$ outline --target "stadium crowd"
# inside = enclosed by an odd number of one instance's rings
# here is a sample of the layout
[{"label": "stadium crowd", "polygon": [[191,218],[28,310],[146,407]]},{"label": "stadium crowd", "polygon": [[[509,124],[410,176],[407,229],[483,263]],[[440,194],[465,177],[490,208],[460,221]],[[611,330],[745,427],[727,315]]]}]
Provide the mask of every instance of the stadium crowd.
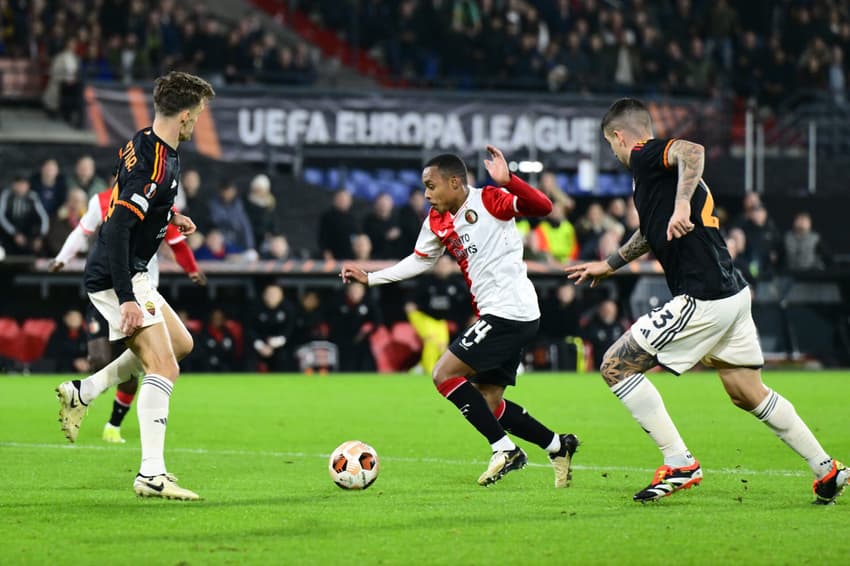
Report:
[{"label": "stadium crowd", "polygon": [[[447,320],[453,333],[465,327],[470,315],[466,287],[460,274],[448,266],[403,288],[388,287],[370,291],[355,284],[333,292],[310,290],[296,294],[272,281],[252,308],[202,310],[200,321],[182,313],[200,338],[198,349],[185,364],[199,371],[253,370],[259,367],[272,370],[321,369],[374,370],[372,335],[378,328],[408,319],[410,311],[421,311],[438,320]],[[378,195],[367,214],[354,214],[351,195],[345,189],[334,192],[332,204],[318,219],[314,245],[292,250],[279,217],[274,188],[268,176],[258,175],[244,188],[228,180],[209,187],[199,171],[190,168],[182,173],[178,206],[197,223],[199,231],[188,239],[198,260],[230,262],[319,258],[338,260],[400,259],[411,252],[427,210],[422,190],[412,187],[408,202],[398,207],[388,195]],[[92,158],[84,155],[66,175],[53,158],[45,161],[29,176],[19,176],[0,192],[0,245],[6,254],[53,258],[85,212],[89,197],[107,187]],[[605,258],[638,229],[637,213],[631,199],[575,200],[559,188],[554,173],[544,172],[538,182],[555,204],[552,213],[544,219],[527,219],[517,222],[526,244],[526,259],[558,267],[572,260],[591,260]],[[748,193],[744,199],[741,216],[730,218],[722,208],[717,210],[733,261],[756,289],[772,289],[786,274],[827,268],[831,256],[803,210],[784,231],[774,223],[757,193]],[[574,369],[584,343],[590,346],[594,357],[600,356],[629,323],[628,297],[619,296],[615,283],[578,291],[567,282],[542,292],[541,350],[529,360],[533,365],[553,363],[545,352],[554,344],[560,348],[558,367]],[[59,369],[80,365],[79,357],[67,357],[86,339],[78,330],[79,313],[65,312],[47,352]],[[579,339],[579,343],[564,341],[565,336]]]},{"label": "stadium crowd", "polygon": [[730,92],[772,105],[796,89],[826,89],[842,97],[846,86],[847,51],[850,46],[850,4],[844,0],[750,0],[737,2],[726,0],[617,1],[585,0],[369,0],[365,2],[341,2],[337,0],[299,0],[295,3],[320,23],[343,34],[351,44],[383,58],[395,75],[412,84],[566,91],[666,93],[710,96]]}]

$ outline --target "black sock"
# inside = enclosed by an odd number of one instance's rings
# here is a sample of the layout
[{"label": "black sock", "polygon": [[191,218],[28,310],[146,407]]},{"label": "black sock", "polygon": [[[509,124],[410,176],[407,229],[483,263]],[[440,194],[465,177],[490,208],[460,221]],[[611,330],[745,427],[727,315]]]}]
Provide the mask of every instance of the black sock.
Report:
[{"label": "black sock", "polygon": [[485,399],[477,389],[464,378],[459,377],[450,379],[439,386],[438,390],[450,401],[455,404],[468,421],[492,444],[506,436],[505,431],[490,410]]},{"label": "black sock", "polygon": [[116,400],[114,400],[112,414],[108,423],[116,427],[120,427],[127,413],[129,412],[130,406],[123,404]]},{"label": "black sock", "polygon": [[520,438],[531,442],[539,446],[545,450],[551,442],[555,433],[531,416],[524,408],[506,399],[504,400],[505,406],[504,411],[499,420],[505,431]]}]

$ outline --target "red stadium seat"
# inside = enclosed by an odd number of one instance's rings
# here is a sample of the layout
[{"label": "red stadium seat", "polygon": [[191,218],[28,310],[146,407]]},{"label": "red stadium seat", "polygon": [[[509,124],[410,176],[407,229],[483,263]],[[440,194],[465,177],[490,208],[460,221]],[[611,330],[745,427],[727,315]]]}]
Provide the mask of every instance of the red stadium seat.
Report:
[{"label": "red stadium seat", "polygon": [[48,342],[56,327],[56,323],[53,319],[39,318],[25,320],[22,329],[22,348],[18,359],[23,362],[28,363],[41,359],[43,355]]},{"label": "red stadium seat", "polygon": [[385,373],[404,371],[408,370],[418,359],[419,347],[410,346],[409,337],[405,336],[405,330],[398,331],[403,340],[395,339],[392,333],[384,326],[379,326],[370,336],[370,346],[378,372]]},{"label": "red stadium seat", "polygon": [[0,317],[0,356],[11,359],[17,359],[21,350],[20,346],[21,332],[19,325],[15,319],[7,317]]},{"label": "red stadium seat", "polygon": [[187,319],[184,323],[186,327],[192,335],[196,337],[200,335],[203,329],[203,321],[196,319]]},{"label": "red stadium seat", "polygon": [[391,332],[393,341],[405,345],[413,352],[420,352],[422,348],[422,344],[421,340],[413,327],[410,323],[401,321],[394,324]]}]

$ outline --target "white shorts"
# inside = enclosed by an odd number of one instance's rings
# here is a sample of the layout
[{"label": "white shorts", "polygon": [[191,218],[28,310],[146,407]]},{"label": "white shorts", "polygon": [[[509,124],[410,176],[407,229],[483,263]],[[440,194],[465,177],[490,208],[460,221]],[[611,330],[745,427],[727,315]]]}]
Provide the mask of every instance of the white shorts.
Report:
[{"label": "white shorts", "polygon": [[[138,273],[132,277],[133,292],[142,310],[143,320],[141,327],[145,327],[164,322],[162,311],[162,306],[166,304],[164,299],[152,285],[147,273]],[[93,305],[109,324],[109,341],[124,339],[127,335],[120,330],[121,314],[119,300],[113,288],[88,294]]]},{"label": "white shorts", "polygon": [[734,366],[760,368],[764,362],[756,328],[751,315],[751,296],[749,287],[734,295],[720,300],[698,300],[686,295],[675,296],[664,305],[639,318],[631,328],[631,334],[641,348],[657,357],[659,364],[678,375],[686,371],[701,361],[710,366],[714,360]]}]

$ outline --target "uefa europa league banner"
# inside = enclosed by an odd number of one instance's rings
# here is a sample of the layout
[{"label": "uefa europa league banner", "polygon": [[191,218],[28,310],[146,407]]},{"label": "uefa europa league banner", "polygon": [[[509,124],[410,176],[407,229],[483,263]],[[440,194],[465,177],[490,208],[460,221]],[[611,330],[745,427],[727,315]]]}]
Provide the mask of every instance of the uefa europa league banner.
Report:
[{"label": "uefa europa league banner", "polygon": [[[374,149],[376,156],[393,157],[392,150],[419,150],[424,156],[447,152],[470,156],[480,152],[488,142],[499,147],[512,159],[534,159],[554,167],[573,168],[583,159],[598,159],[603,167],[613,167],[615,163],[600,134],[599,123],[609,103],[608,99],[590,100],[526,95],[484,96],[474,93],[393,92],[383,91],[369,93],[254,90],[242,91],[222,89],[196,128],[194,146],[200,152],[212,157],[229,161],[252,160],[292,161],[298,155],[310,156],[310,149],[334,150],[343,157],[349,149]],[[96,86],[87,91],[89,117],[101,143],[117,144],[151,123],[152,112],[150,95],[138,88],[117,88]]]}]

